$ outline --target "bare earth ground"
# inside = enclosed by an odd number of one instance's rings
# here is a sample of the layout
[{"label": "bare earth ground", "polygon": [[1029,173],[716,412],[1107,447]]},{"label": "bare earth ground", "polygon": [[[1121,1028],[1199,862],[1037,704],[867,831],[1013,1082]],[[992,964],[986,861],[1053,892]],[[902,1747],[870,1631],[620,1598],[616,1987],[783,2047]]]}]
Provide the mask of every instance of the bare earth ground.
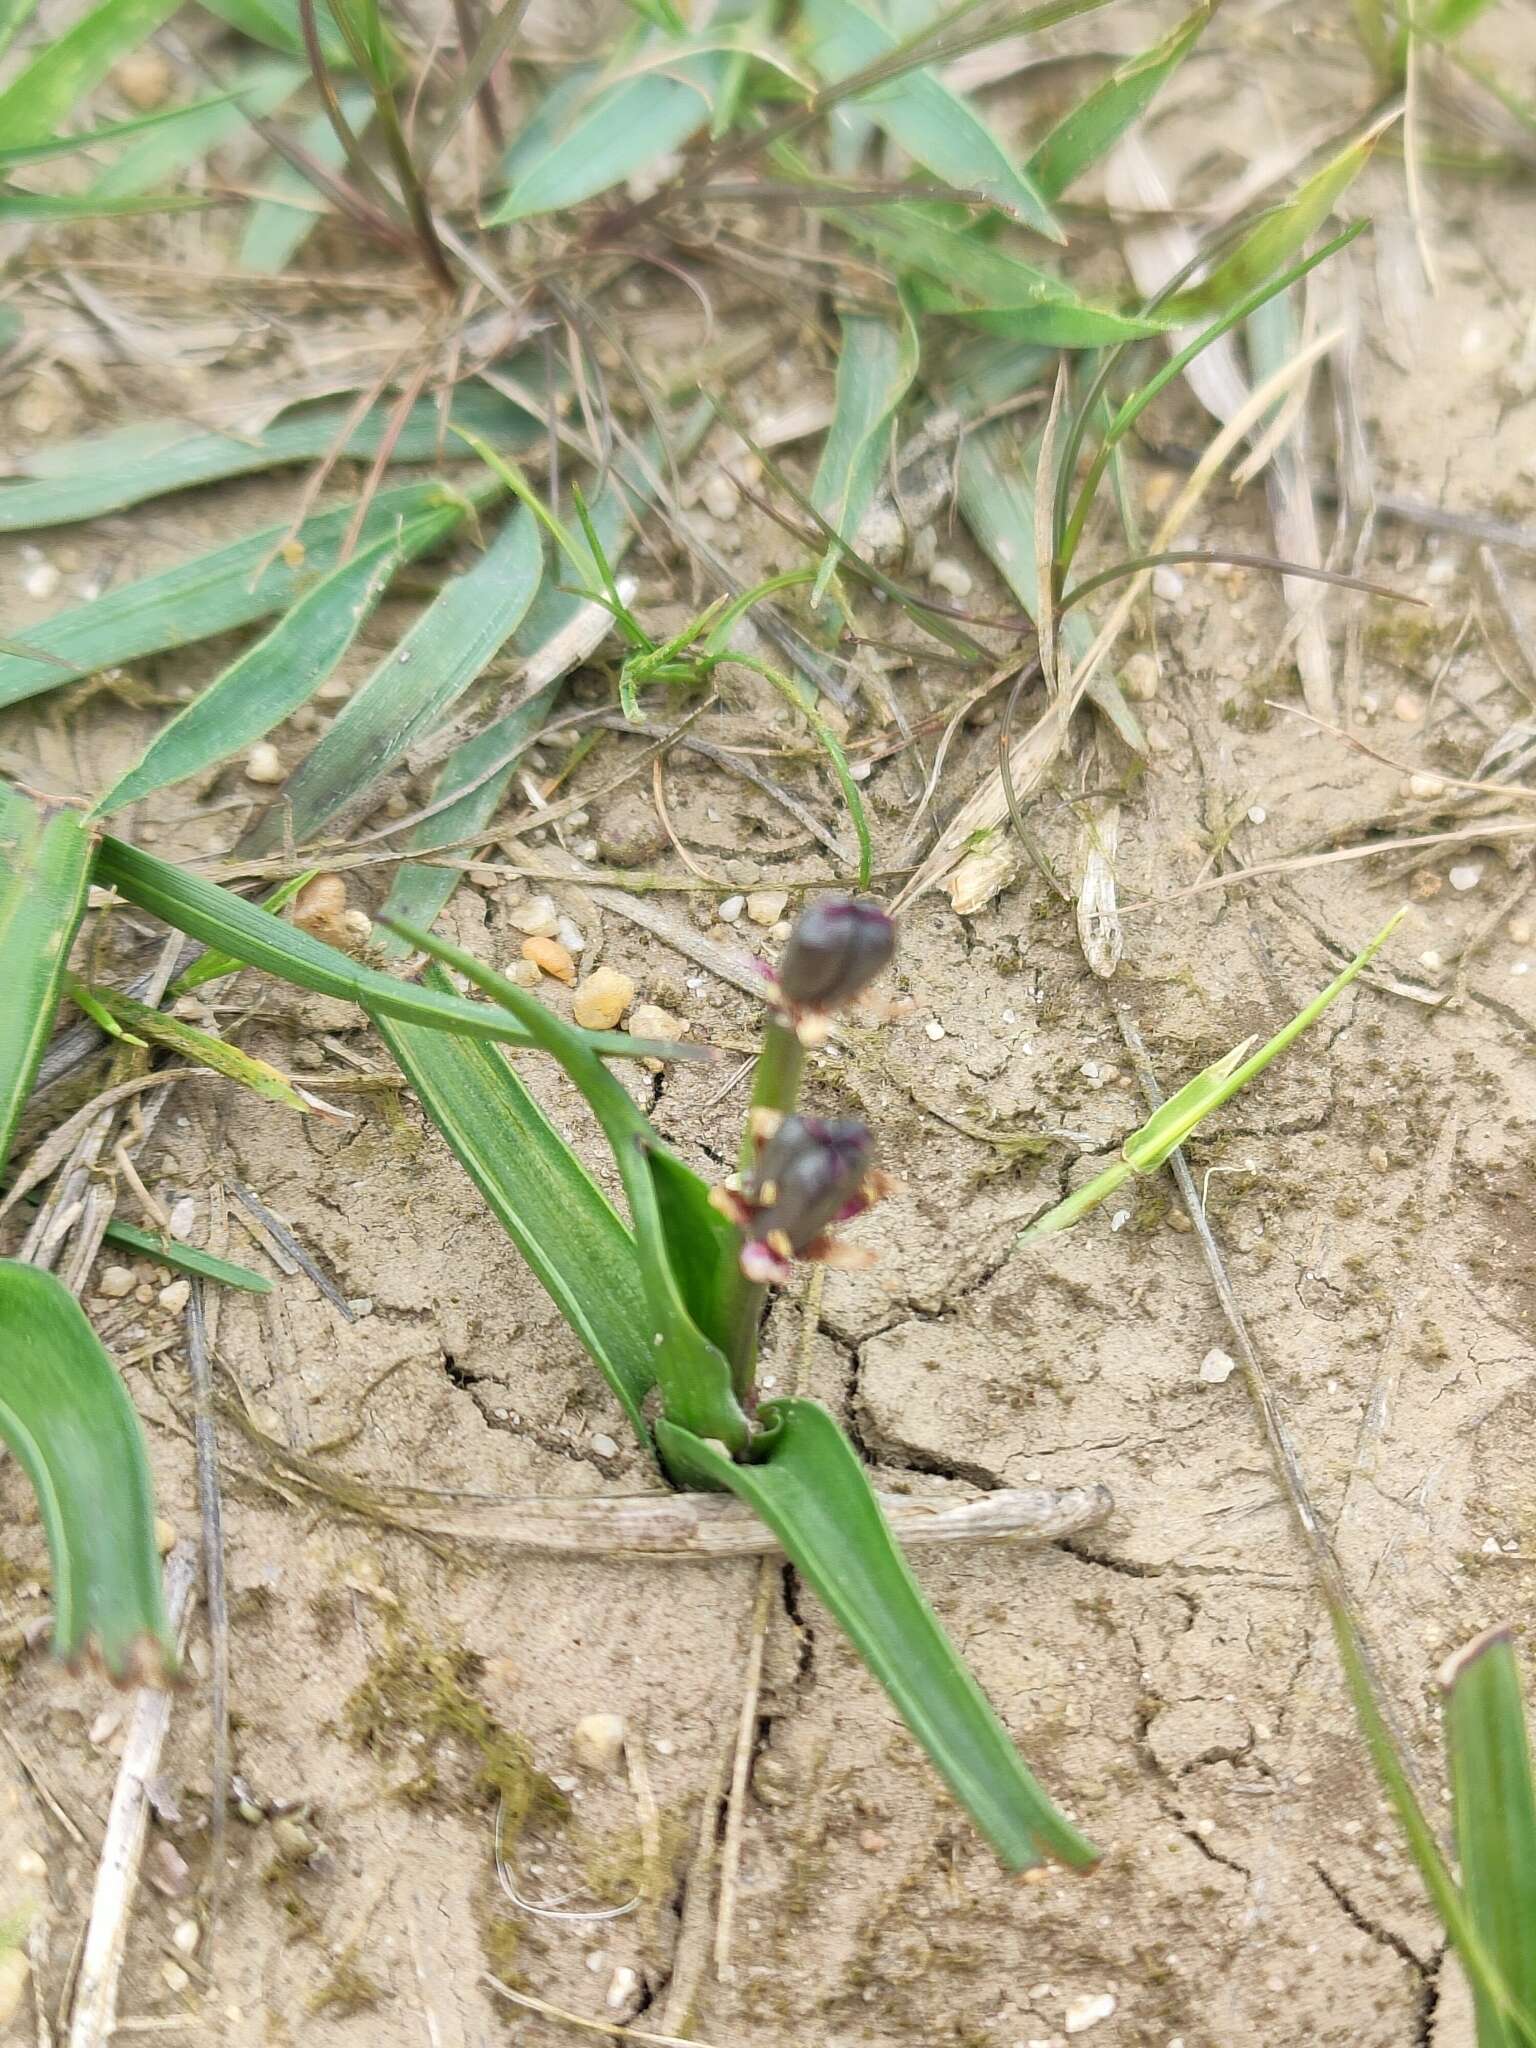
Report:
[{"label": "bare earth ground", "polygon": [[[1110,1853],[1092,1880],[1009,1881],[943,1797],[881,1695],[793,1578],[775,1571],[731,1981],[703,1971],[689,2024],[678,1985],[713,1932],[713,1890],[694,1855],[714,1840],[759,1582],[757,1565],[561,1564],[446,1551],[229,1481],[237,1767],[255,1803],[231,1828],[213,1986],[184,2040],[393,2048],[581,2038],[495,2001],[484,1972],[596,2017],[619,1968],[615,2017],[729,2048],[1011,2048],[1061,2040],[1074,2002],[1113,1993],[1093,2048],[1464,2042],[1439,1939],[1363,1761],[1322,1614],[1241,1379],[1202,1381],[1201,1359],[1228,1341],[1198,1247],[1157,1182],[1026,1255],[1013,1235],[1138,1120],[1120,1033],[1070,922],[1030,870],[973,919],[929,895],[906,917],[898,983],[916,1009],[816,1065],[813,1102],[869,1116],[907,1190],[864,1225],[877,1275],[829,1278],[809,1355],[811,1390],[847,1420],[886,1485],[1104,1481],[1118,1504],[1111,1523],[1052,1551],[927,1554],[921,1578],[1035,1767]],[[1295,697],[1275,591],[1242,574],[1194,577],[1156,612],[1163,666],[1148,777],[1122,817],[1118,880],[1128,941],[1118,981],[1168,1082],[1289,1016],[1406,894],[1419,904],[1389,956],[1402,982],[1445,990],[1472,935],[1463,998],[1441,1009],[1366,985],[1226,1113],[1193,1155],[1240,1297],[1432,1782],[1436,1661],[1483,1625],[1525,1614],[1532,1547],[1532,1048],[1536,978],[1505,928],[1529,875],[1518,840],[1307,869],[1246,889],[1175,893],[1211,876],[1214,838],[1248,864],[1429,820],[1389,770],[1261,704]],[[332,1130],[206,1083],[179,1090],[161,1125],[151,1185],[195,1200],[202,1234],[230,1177],[254,1187],[367,1310],[349,1326],[301,1276],[221,1303],[216,1346],[271,1434],[361,1478],[532,1494],[644,1490],[652,1478],[580,1349],[409,1101],[349,1095],[356,1123]],[[1384,488],[1536,526],[1536,417],[1528,366],[1536,255],[1522,188],[1429,181],[1440,296],[1417,287],[1399,165],[1382,164],[1363,191],[1381,229],[1353,253],[1365,327],[1357,391]],[[120,1744],[99,1687],[24,1654],[9,1677],[0,1765],[0,1890],[46,1890],[56,1984],[79,1925]],[[1447,668],[1428,723],[1393,717],[1401,691],[1424,703],[1473,597],[1469,555],[1382,521],[1371,571],[1433,602],[1428,616],[1367,607],[1359,729],[1401,763],[1465,768],[1523,709],[1474,629]],[[677,833],[723,888],[660,898],[674,919],[744,951],[747,931],[714,920],[724,886],[812,871],[820,853],[748,785],[677,753],[667,779]],[[1200,157],[1215,104],[1245,153],[1316,118],[1335,60],[1325,32],[1284,59],[1263,39],[1239,83],[1199,67],[1153,143],[1169,164]],[[285,482],[210,493],[44,540],[74,588],[97,564],[127,574],[287,509]],[[751,1006],[731,988],[571,888],[561,898],[599,955],[719,1045],[748,1042]],[[166,1515],[196,1528],[179,1329],[157,1309],[93,1302],[117,1352],[171,1340],[129,1378],[148,1424]],[[68,785],[98,790],[140,747],[152,717],[107,699],[66,721],[47,699],[6,719],[3,741]],[[567,1820],[537,1810],[508,1853],[523,1898],[648,1904],[602,1923],[533,1916],[500,1894],[483,1768],[517,1775],[513,1734],[540,1769],[576,1780]],[[346,1009],[248,981],[261,1013],[243,1042],[277,1060],[339,1071],[322,1037],[379,1054]],[[729,1066],[671,1071],[655,1092],[665,1133],[701,1165],[730,1152],[740,1099],[719,1100]],[[133,1927],[125,2010],[168,2019],[197,2008],[164,1980],[187,1903],[147,1891]],[[178,1703],[165,1775],[181,1817],[165,1829],[197,1873],[206,1865],[206,1694]],[[625,1716],[658,1809],[648,1865],[631,1782],[576,1770],[572,1724],[595,1709]],[[446,928],[498,964],[517,955],[513,873],[458,894]],[[144,842],[180,853],[228,845],[241,816],[175,794],[131,821]],[[4,1468],[8,1620],[27,1617],[42,1549],[24,1487]],[[825,354],[786,347],[741,393],[759,412],[829,386]],[[135,403],[131,376],[90,403],[55,369],[9,398],[18,449],[39,390],[67,393],[69,432]],[[1261,501],[1214,503],[1193,537],[1268,547]],[[864,785],[887,861],[910,808],[896,762]],[[749,685],[716,732],[797,737]],[[600,841],[650,817],[644,780],[593,808]],[[993,727],[970,733],[944,788],[951,804],[995,758]],[[723,542],[768,565],[785,543],[747,506]],[[801,1309],[775,1308],[768,1370],[793,1375]],[[14,547],[3,565],[8,631],[33,619]],[[1208,430],[1186,399],[1159,415],[1170,441],[1199,446]],[[214,672],[198,649],[151,671],[160,683]],[[1389,1396],[1370,1471],[1359,1454],[1368,1404]],[[899,682],[936,706],[955,685],[939,669]],[[1059,853],[1070,822],[1049,797],[1036,821]],[[562,1120],[584,1121],[561,1082],[539,1079]],[[1532,23],[1505,9],[1504,35],[1533,56]],[[624,758],[605,750],[580,772],[597,790]],[[1052,1138],[1040,1155],[965,1131]]]}]

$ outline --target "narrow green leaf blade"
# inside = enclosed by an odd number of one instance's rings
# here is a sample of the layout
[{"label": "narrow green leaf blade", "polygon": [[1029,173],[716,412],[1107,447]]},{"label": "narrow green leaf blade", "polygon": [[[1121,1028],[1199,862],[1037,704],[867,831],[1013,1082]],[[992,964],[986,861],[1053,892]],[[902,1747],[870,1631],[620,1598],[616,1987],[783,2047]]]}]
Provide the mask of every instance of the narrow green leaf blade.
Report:
[{"label": "narrow green leaf blade", "polygon": [[182,121],[157,126],[143,135],[89,186],[87,197],[93,200],[132,198],[151,191],[183,173],[247,127],[251,118],[267,116],[295,93],[308,77],[307,71],[287,62],[253,66],[233,93],[186,112]]},{"label": "narrow green leaf blade", "polygon": [[[1065,239],[1044,196],[1028,173],[1018,167],[969,102],[946,86],[931,70],[912,70],[856,98],[855,102],[907,154],[960,192],[979,194],[1029,227],[1060,243]],[[857,0],[807,0],[804,13],[810,37],[809,58],[822,80],[832,85],[892,55],[900,40]]]},{"label": "narrow green leaf blade", "polygon": [[153,33],[174,10],[179,0],[104,0],[47,45],[0,93],[0,131],[9,146],[48,139],[79,101],[104,78],[111,66]]},{"label": "narrow green leaf blade", "polygon": [[[1508,1630],[1495,1628],[1450,1658],[1440,1677],[1446,1694],[1444,1720],[1454,1813],[1457,1855],[1467,1910],[1518,2011],[1536,2023],[1536,1793],[1518,1667]],[[1505,2021],[1474,1973],[1468,1972],[1477,2005],[1479,2048],[1507,2042],[1514,2048],[1521,2037]]]},{"label": "narrow green leaf blade", "polygon": [[0,1167],[4,1163],[52,1026],[74,937],[85,907],[92,857],[91,840],[77,812],[63,808],[49,813],[0,784],[0,986],[6,991],[0,1005]]},{"label": "narrow green leaf blade", "polygon": [[175,1673],[175,1650],[162,1603],[152,1491],[141,1428],[122,1381],[73,1296],[53,1274],[16,1260],[0,1260],[0,1435],[14,1452],[37,1495],[51,1558],[55,1651],[71,1664],[96,1654],[115,1683],[161,1682]]},{"label": "narrow green leaf blade", "polygon": [[766,1403],[752,1463],[737,1463],[669,1421],[657,1423],[657,1441],[679,1477],[731,1491],[756,1511],[845,1633],[964,1808],[1010,1869],[1028,1869],[1050,1855],[1074,1868],[1091,1867],[1100,1854],[1054,1807],[1028,1771],[1011,1738],[936,1619],[888,1528],[863,1468],[832,1416],[809,1400]]},{"label": "narrow green leaf blade", "polygon": [[[255,42],[297,57],[305,56],[305,44],[296,0],[203,0],[209,10]],[[333,71],[351,69],[351,59],[345,42],[336,29],[329,7],[315,7],[317,33],[327,67]]]},{"label": "narrow green leaf blade", "polygon": [[[519,1019],[489,1005],[428,990],[371,969],[223,888],[106,834],[99,842],[94,879],[179,930],[281,980],[411,1022],[523,1047],[535,1042]],[[584,1033],[584,1044],[605,1058],[709,1058],[707,1050],[636,1039],[621,1033]]]},{"label": "narrow green leaf blade", "polygon": [[144,1256],[173,1269],[242,1291],[263,1294],[271,1292],[272,1284],[268,1277],[252,1269],[216,1256],[176,1238],[152,1232],[113,1218],[106,1227],[105,1240],[121,1249]]},{"label": "narrow green leaf blade", "polygon": [[328,731],[283,786],[272,807],[245,841],[248,850],[271,849],[288,833],[300,845],[369,786],[445,716],[515,630],[533,599],[543,567],[538,525],[526,507],[517,506],[481,559],[463,574],[451,579],[392,651],[352,695]]},{"label": "narrow green leaf blade", "polygon": [[[292,406],[259,435],[198,431],[181,418],[154,419],[51,446],[20,464],[25,480],[0,485],[0,532],[17,532],[89,518],[195,485],[307,463],[326,456],[346,430],[352,403],[341,400]],[[450,421],[502,447],[526,447],[537,427],[528,412],[476,383],[456,387]],[[394,445],[392,461],[403,463],[430,461],[457,452],[436,400],[421,400],[409,411]],[[346,435],[342,454],[366,462],[378,454],[394,408],[376,405]]]},{"label": "narrow green leaf blade", "polygon": [[441,1031],[425,1030],[372,1011],[373,1020],[428,1115],[520,1252],[603,1373],[645,1449],[651,1446],[643,1405],[656,1377],[646,1301],[634,1238],[498,1049]]},{"label": "narrow green leaf blade", "polygon": [[[296,535],[304,558],[294,567],[279,552],[289,528],[279,525],[120,588],[27,630],[28,645],[58,661],[58,667],[15,655],[0,656],[0,705],[11,704],[107,666],[118,665],[242,626],[287,609],[311,584],[334,568],[356,507],[345,504],[306,520]],[[357,538],[363,550],[442,502],[443,485],[421,482],[377,494]],[[466,495],[483,500],[497,491],[477,488]]]},{"label": "narrow green leaf blade", "polygon": [[1205,0],[1164,39],[1119,67],[1055,126],[1029,159],[1028,171],[1040,193],[1054,202],[1083,174],[1101,159],[1136,121],[1182,63],[1212,17],[1214,0]]},{"label": "narrow green leaf blade", "polygon": [[304,1114],[331,1111],[277,1068],[232,1043],[122,992],[101,987],[86,989],[71,977],[70,995],[81,1006],[94,1005],[127,1032],[150,1044],[159,1044],[182,1055],[187,1060],[232,1080],[264,1099]]},{"label": "narrow green leaf blade", "polygon": [[402,564],[444,540],[466,515],[467,503],[439,492],[396,529],[363,548],[308,589],[277,625],[217,677],[160,732],[139,760],[100,800],[94,814],[105,817],[155,791],[198,773],[264,735],[297,710],[330,675]]},{"label": "narrow green leaf blade", "polygon": [[[0,171],[8,171],[23,165],[87,151],[179,123],[195,121],[210,109],[228,103],[235,95],[223,93],[202,100],[124,121],[111,123],[77,134],[56,136],[16,146],[0,146]],[[0,16],[4,1],[0,0]]]},{"label": "narrow green leaf blade", "polygon": [[[876,490],[888,451],[893,420],[917,373],[919,343],[910,315],[904,305],[899,323],[877,316],[845,311],[840,314],[842,342],[837,365],[833,417],[810,493],[814,506],[845,542],[853,544],[860,522]],[[812,593],[812,604],[818,604],[839,552],[830,548]]]},{"label": "narrow green leaf blade", "polygon": [[708,124],[716,97],[727,76],[729,58],[724,52],[711,52],[675,58],[665,71],[644,72],[598,90],[546,153],[528,166],[483,223],[494,226],[572,206],[608,190],[683,145]]}]

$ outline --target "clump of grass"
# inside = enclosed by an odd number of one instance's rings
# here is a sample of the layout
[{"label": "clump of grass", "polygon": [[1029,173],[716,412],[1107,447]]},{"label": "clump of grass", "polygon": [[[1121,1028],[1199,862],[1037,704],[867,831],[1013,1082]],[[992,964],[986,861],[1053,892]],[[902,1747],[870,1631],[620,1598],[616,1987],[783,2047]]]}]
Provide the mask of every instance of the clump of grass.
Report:
[{"label": "clump of grass", "polygon": [[386,1989],[362,1967],[358,1960],[358,1951],[355,1944],[346,1949],[336,1958],[330,1971],[307,1999],[307,2009],[312,2015],[350,2018],[375,2010],[385,2003],[389,1995]]}]

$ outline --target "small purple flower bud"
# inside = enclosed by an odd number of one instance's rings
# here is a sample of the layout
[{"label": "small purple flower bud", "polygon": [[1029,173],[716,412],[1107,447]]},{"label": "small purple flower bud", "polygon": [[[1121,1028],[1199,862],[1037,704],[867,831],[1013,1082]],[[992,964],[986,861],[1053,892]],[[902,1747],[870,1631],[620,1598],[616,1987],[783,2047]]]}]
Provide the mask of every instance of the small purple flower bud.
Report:
[{"label": "small purple flower bud", "polygon": [[798,1254],[828,1226],[864,1206],[860,1193],[873,1161],[873,1144],[865,1126],[855,1121],[833,1121],[795,1115],[786,1117],[764,1147],[755,1165],[748,1192],[759,1205],[750,1227],[752,1237],[765,1240],[780,1232]]},{"label": "small purple flower bud", "polygon": [[806,908],[788,939],[778,970],[779,987],[786,1001],[798,1009],[825,1011],[842,1007],[858,996],[890,961],[895,951],[895,926],[886,912],[873,902],[831,897]]}]

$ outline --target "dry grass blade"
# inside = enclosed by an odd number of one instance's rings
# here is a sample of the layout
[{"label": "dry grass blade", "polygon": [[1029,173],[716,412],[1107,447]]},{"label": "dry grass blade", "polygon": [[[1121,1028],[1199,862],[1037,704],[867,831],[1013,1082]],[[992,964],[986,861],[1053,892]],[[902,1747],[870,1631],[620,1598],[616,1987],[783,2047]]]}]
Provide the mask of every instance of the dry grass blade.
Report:
[{"label": "dry grass blade", "polygon": [[[95,1882],[74,1996],[67,2048],[105,2048],[116,2030],[118,1984],[149,1820],[149,1783],[158,1775],[175,1695],[162,1688],[141,1688],[135,1698]],[[197,1573],[197,1546],[185,1541],[174,1546],[165,1566],[165,1599],[170,1622],[180,1649],[185,1643]]]},{"label": "dry grass blade", "polygon": [[229,1627],[218,1445],[214,1424],[212,1382],[201,1279],[193,1278],[186,1313],[187,1358],[194,1405],[194,1437],[199,1505],[202,1527],[204,1593],[211,1642],[212,1796],[210,1839],[211,1883],[210,1919],[216,1919],[225,1866],[224,1849],[231,1767]]},{"label": "dry grass blade", "polygon": [[480,1980],[503,1998],[524,2009],[561,2022],[566,2025],[616,2041],[643,2044],[643,2048],[708,2048],[708,2044],[668,2034],[656,2033],[628,2025],[588,2018],[527,1993],[512,1988],[487,1972]]}]

